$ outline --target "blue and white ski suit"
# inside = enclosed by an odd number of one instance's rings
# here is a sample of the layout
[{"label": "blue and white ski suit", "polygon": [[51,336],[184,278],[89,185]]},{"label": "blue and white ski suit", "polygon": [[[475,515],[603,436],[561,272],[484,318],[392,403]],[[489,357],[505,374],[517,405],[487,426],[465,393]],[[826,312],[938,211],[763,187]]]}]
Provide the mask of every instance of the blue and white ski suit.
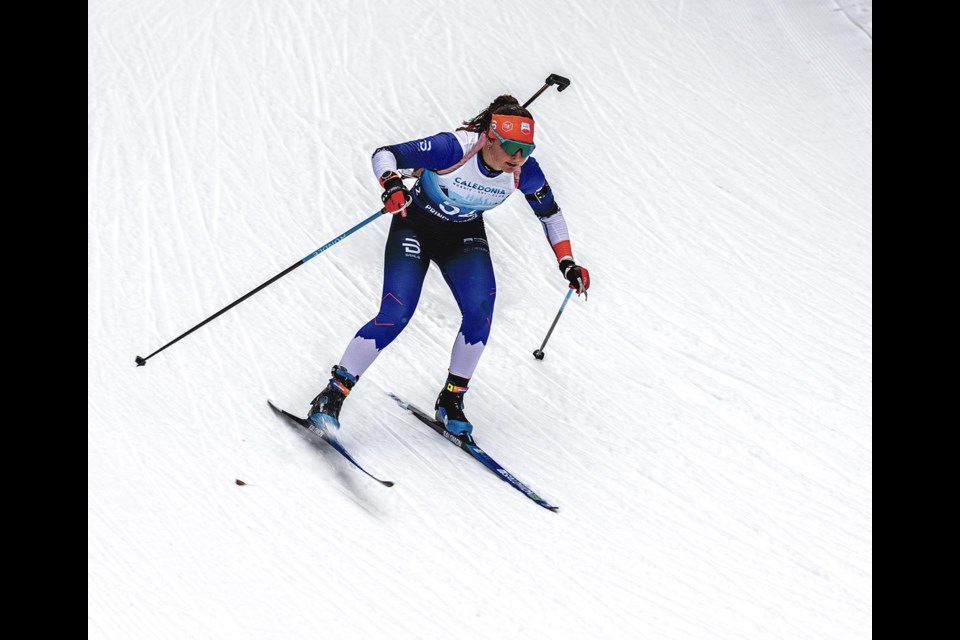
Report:
[{"label": "blue and white ski suit", "polygon": [[504,202],[518,188],[540,221],[558,260],[572,257],[566,223],[535,157],[528,157],[519,174],[494,171],[483,162],[479,149],[482,145],[479,132],[441,132],[426,138],[378,148],[373,154],[372,163],[376,177],[388,170],[420,168],[424,170],[411,190],[412,202],[405,218],[394,214],[385,248],[384,280],[379,312],[351,340],[339,364],[353,374],[361,375],[372,363],[380,352],[398,336],[410,320],[417,306],[430,260],[436,263],[455,298],[462,315],[462,321],[453,347],[449,372],[468,379],[472,376],[489,336],[496,294],[496,286],[482,214]]}]

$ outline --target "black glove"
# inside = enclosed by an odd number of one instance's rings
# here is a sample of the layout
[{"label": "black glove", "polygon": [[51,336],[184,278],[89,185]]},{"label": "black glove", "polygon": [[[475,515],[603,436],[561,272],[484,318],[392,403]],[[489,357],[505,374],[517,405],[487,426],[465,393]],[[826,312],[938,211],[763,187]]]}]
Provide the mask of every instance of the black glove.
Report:
[{"label": "black glove", "polygon": [[401,213],[402,217],[406,217],[407,214],[406,209],[412,201],[409,192],[403,183],[400,174],[394,171],[386,171],[380,176],[379,181],[384,190],[381,199],[384,204],[384,212],[392,214]]},{"label": "black glove", "polygon": [[590,279],[588,270],[584,267],[576,265],[574,261],[570,259],[564,259],[558,264],[561,272],[570,284],[570,288],[574,289],[578,295],[585,292],[590,287]]}]

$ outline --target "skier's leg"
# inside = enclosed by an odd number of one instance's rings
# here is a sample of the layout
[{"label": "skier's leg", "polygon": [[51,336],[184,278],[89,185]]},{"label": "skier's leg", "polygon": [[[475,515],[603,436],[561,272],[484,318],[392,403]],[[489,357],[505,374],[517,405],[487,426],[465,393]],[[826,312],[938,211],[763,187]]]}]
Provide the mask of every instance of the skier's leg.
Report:
[{"label": "skier's leg", "polygon": [[452,350],[449,370],[451,374],[467,379],[472,376],[488,339],[493,316],[496,293],[495,277],[486,237],[481,226],[480,231],[472,237],[465,238],[456,252],[437,261],[441,271],[455,298],[462,315],[462,321]]},{"label": "skier's leg", "polygon": [[494,274],[488,247],[482,225],[477,233],[464,239],[456,252],[444,256],[437,261],[442,273],[456,300],[462,315],[461,326],[454,344],[447,378],[435,404],[436,418],[451,432],[472,442],[472,425],[465,415],[463,398],[488,338],[492,320],[496,290]]},{"label": "skier's leg", "polygon": [[361,375],[372,363],[383,349],[397,337],[410,320],[418,304],[425,276],[429,266],[429,258],[422,249],[417,233],[399,216],[394,216],[385,247],[384,276],[380,308],[376,316],[360,329],[348,345],[339,363],[357,377]]},{"label": "skier's leg", "polygon": [[417,234],[398,216],[394,216],[385,248],[383,293],[379,313],[363,327],[349,343],[338,365],[333,367],[327,386],[313,399],[309,416],[310,420],[329,429],[339,429],[339,415],[345,398],[382,349],[395,339],[406,325],[416,308],[430,259],[422,254]]}]

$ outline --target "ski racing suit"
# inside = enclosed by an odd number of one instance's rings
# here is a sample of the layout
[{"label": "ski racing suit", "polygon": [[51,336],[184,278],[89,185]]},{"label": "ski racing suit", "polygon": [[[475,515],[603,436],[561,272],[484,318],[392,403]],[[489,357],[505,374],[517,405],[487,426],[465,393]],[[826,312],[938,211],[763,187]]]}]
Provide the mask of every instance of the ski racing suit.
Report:
[{"label": "ski racing suit", "polygon": [[449,372],[467,379],[472,376],[489,337],[496,295],[495,278],[482,214],[504,202],[518,188],[540,221],[558,262],[572,255],[566,223],[536,158],[530,156],[516,173],[493,171],[483,161],[479,151],[485,141],[477,132],[458,131],[440,133],[421,139],[378,148],[371,157],[375,176],[389,170],[420,168],[424,170],[411,190],[412,203],[406,210],[407,216],[393,215],[385,249],[384,277],[380,307],[377,315],[361,328],[348,345],[339,364],[358,377],[371,365],[380,352],[396,338],[409,322],[418,304],[424,280],[431,260],[438,266],[458,305],[463,318],[452,350]]}]

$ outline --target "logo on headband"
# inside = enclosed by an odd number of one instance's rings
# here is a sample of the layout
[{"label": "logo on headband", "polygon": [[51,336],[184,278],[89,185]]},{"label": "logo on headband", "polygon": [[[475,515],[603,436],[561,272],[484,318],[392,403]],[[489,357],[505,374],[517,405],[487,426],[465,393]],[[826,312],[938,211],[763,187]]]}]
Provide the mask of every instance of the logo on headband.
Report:
[{"label": "logo on headband", "polygon": [[[490,129],[514,140],[526,143],[532,143],[534,136],[534,122],[530,118],[519,116],[500,114],[494,114],[491,120]],[[494,137],[491,133],[490,138]]]}]

